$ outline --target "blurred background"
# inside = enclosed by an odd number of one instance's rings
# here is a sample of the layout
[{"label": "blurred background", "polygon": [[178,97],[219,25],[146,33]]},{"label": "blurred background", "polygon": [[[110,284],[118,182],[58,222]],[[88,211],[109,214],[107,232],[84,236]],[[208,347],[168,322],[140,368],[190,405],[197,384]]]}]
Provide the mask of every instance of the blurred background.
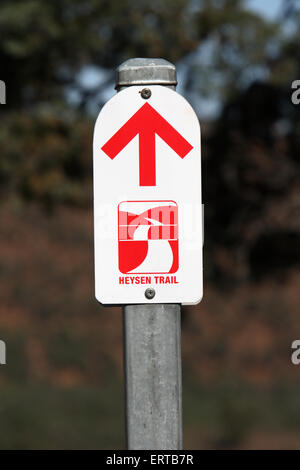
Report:
[{"label": "blurred background", "polygon": [[162,57],[176,64],[179,82],[178,91],[192,103],[201,121],[203,144],[203,199],[205,204],[204,297],[200,305],[183,309],[182,331],[184,421],[184,445],[186,449],[253,448],[300,448],[300,368],[291,363],[291,342],[300,338],[300,221],[299,152],[300,108],[291,103],[291,82],[300,78],[299,0],[103,0],[2,0],[0,7],[0,79],[5,81],[7,89],[6,105],[0,105],[1,124],[0,129],[0,338],[7,343],[7,365],[0,366],[0,449],[45,449],[80,448],[121,449],[125,447],[122,339],[122,316],[120,308],[104,308],[94,300],[92,194],[92,135],[94,121],[103,104],[114,94],[114,69],[124,60],[134,57]]}]

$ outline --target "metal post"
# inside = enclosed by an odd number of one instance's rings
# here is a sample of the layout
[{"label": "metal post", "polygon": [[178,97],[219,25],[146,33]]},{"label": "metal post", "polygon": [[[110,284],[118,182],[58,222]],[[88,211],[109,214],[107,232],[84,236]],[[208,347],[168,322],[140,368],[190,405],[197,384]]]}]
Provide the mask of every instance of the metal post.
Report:
[{"label": "metal post", "polygon": [[174,450],[182,448],[182,400],[181,377],[181,355],[180,306],[167,304],[135,305],[126,306],[124,310],[125,354],[126,394],[127,445],[129,449],[170,449]]},{"label": "metal post", "polygon": [[[126,418],[127,446],[129,450],[150,449],[178,450],[182,448],[182,397],[181,374],[181,314],[180,305],[174,304],[152,304],[141,305],[128,305],[124,307],[124,346],[126,389]],[[117,70],[116,81],[116,87],[118,91],[128,86],[137,85],[163,85],[175,90],[177,82],[176,77],[176,69],[174,65],[162,59],[132,59],[121,64]]]}]

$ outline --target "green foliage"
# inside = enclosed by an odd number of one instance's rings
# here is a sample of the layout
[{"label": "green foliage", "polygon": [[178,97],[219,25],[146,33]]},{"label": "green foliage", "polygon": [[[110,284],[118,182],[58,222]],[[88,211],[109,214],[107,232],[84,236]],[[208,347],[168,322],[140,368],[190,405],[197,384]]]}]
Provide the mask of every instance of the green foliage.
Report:
[{"label": "green foliage", "polygon": [[[187,380],[185,388],[183,412],[184,427],[187,431],[196,428],[198,432],[194,438],[188,431],[192,445],[186,441],[184,447],[202,449],[208,448],[221,449],[248,448],[247,443],[251,442],[251,436],[258,434],[256,440],[260,447],[267,444],[261,441],[266,437],[278,434],[282,436],[286,433],[299,431],[300,425],[300,415],[298,407],[299,383],[277,385],[273,388],[266,388],[246,387],[240,383],[230,380],[224,381],[220,380],[218,384],[211,387],[198,385]],[[293,444],[288,448],[294,448]]]},{"label": "green foliage", "polygon": [[87,347],[87,344],[85,344],[84,339],[78,338],[73,334],[66,330],[61,332],[60,332],[49,340],[47,351],[50,362],[54,366],[58,368],[69,367],[73,367],[81,369],[84,369],[85,363],[85,355]]},{"label": "green foliage", "polygon": [[[38,0],[2,0],[0,8],[0,24],[1,38],[0,51],[1,77],[8,85],[7,107],[21,107],[43,102],[65,102],[65,86],[76,88],[85,101],[84,91],[79,85],[77,75],[84,65],[92,65],[110,70],[130,57],[163,57],[175,62],[184,59],[189,71],[187,85],[187,90],[205,94],[211,84],[220,98],[241,86],[245,77],[261,68],[268,74],[278,80],[290,79],[298,64],[296,51],[299,41],[296,33],[286,37],[279,23],[271,23],[246,9],[244,0],[200,0],[196,2],[189,0],[155,0],[151,2],[144,0],[89,0],[53,0],[49,2]],[[209,63],[201,58],[201,46],[212,51]],[[293,21],[299,24],[299,17],[293,14]]]},{"label": "green foliage", "polygon": [[136,2],[132,0],[92,0],[88,2],[84,0],[54,0],[47,2],[36,0],[18,0],[13,3],[5,0],[0,5],[0,27],[2,40],[0,46],[1,77],[8,85],[8,106],[13,107],[56,99],[64,101],[64,85],[76,84],[76,74],[85,63],[108,68],[114,67],[128,57],[137,56],[164,56],[177,61],[196,46],[196,41],[192,39],[189,26],[191,15],[188,11],[189,2],[185,0],[176,0],[161,2],[155,1],[150,3],[143,0]]},{"label": "green foliage", "polygon": [[42,385],[28,386],[10,385],[2,388],[0,404],[0,429],[1,437],[0,448],[17,450],[24,449],[93,449],[124,448],[125,442],[123,420],[123,409],[122,388],[118,381],[111,380],[108,386],[100,389],[95,387],[79,387],[64,390]]},{"label": "green foliage", "polygon": [[50,208],[55,204],[65,203],[78,206],[85,206],[91,204],[91,168],[92,162],[91,153],[92,127],[89,119],[83,120],[74,113],[45,113],[37,112],[32,115],[24,113],[10,113],[4,117],[0,131],[0,140],[2,149],[0,161],[0,177],[2,198],[7,198],[10,194],[26,200],[36,200]]},{"label": "green foliage", "polygon": [[[49,208],[62,203],[85,207],[91,203],[91,153],[92,123],[82,109],[101,94],[101,87],[88,91],[81,86],[77,76],[85,64],[110,70],[130,56],[163,57],[176,62],[184,60],[188,71],[185,86],[187,95],[218,98],[223,101],[229,96],[233,96],[260,70],[271,81],[278,84],[294,79],[298,64],[297,55],[299,38],[295,34],[284,35],[280,23],[271,23],[244,8],[243,0],[203,0],[196,2],[185,0],[146,1],[120,0],[55,0],[48,2],[37,0],[2,0],[0,7],[0,25],[1,37],[0,50],[1,78],[7,85],[7,105],[1,108],[0,146],[0,178],[2,199],[11,196],[27,200],[38,200]],[[66,89],[76,90],[80,97],[78,101],[80,111],[71,110],[66,98]],[[209,60],[202,60],[203,51],[210,56]],[[300,16],[294,15],[292,20],[297,24]]]}]

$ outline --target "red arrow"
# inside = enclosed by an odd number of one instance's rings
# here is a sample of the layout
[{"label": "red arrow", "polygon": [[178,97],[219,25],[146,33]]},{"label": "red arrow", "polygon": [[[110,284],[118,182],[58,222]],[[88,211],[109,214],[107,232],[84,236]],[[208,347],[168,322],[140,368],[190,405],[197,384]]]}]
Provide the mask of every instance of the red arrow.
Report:
[{"label": "red arrow", "polygon": [[113,160],[123,148],[139,133],[139,186],[156,186],[155,134],[159,135],[181,158],[185,157],[193,147],[149,104],[145,103],[104,145],[101,149]]}]

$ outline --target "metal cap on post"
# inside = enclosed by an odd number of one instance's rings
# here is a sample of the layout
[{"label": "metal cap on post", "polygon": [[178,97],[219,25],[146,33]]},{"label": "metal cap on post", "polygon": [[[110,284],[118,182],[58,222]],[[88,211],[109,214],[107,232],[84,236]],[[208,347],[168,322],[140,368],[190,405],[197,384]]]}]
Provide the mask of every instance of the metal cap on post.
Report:
[{"label": "metal cap on post", "polygon": [[[124,309],[124,335],[126,390],[126,411],[127,445],[129,450],[150,449],[160,449],[177,450],[182,448],[182,399],[181,376],[181,310],[179,304],[152,304],[141,305],[127,305]],[[119,66],[116,73],[116,90],[120,91],[128,86],[153,85],[162,85],[175,90],[177,83],[175,66],[164,59],[154,59],[136,58],[128,60]],[[145,299],[152,299],[155,295],[154,289],[147,289]]]},{"label": "metal cap on post", "polygon": [[144,58],[134,58],[126,61],[119,66],[116,71],[116,82],[115,89],[118,91],[129,86],[138,85],[163,85],[175,89],[177,84],[176,71],[176,67],[171,63],[163,59],[159,58],[148,59]]}]

